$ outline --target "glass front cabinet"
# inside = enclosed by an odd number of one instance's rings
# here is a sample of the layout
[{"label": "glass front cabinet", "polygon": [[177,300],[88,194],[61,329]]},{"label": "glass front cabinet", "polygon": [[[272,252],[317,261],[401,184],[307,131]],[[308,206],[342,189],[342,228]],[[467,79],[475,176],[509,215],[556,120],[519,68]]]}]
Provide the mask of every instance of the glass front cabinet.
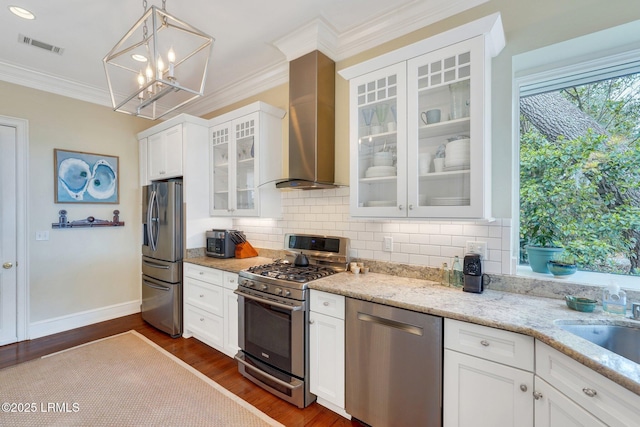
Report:
[{"label": "glass front cabinet", "polygon": [[391,217],[489,219],[491,202],[490,191],[490,70],[491,56],[486,35],[480,35],[421,54],[413,46],[403,50],[409,59],[350,78],[350,211],[352,216],[375,217]]},{"label": "glass front cabinet", "polygon": [[[284,111],[263,103],[257,103],[220,117],[220,123],[210,127],[209,131],[210,151],[210,178],[211,182],[210,215],[215,216],[277,217],[281,215],[280,193],[275,187],[275,179],[282,177],[282,143],[281,122]],[[238,116],[243,113],[257,108],[261,110]],[[237,117],[224,122],[230,115]]]}]

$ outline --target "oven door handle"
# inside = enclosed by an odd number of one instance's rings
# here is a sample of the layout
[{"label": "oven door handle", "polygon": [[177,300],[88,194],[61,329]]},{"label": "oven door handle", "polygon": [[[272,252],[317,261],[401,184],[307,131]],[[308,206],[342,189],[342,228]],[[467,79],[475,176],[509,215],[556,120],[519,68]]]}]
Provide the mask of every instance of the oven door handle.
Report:
[{"label": "oven door handle", "polygon": [[234,293],[245,298],[249,299],[269,305],[275,307],[283,309],[290,311],[297,311],[302,310],[303,306],[302,305],[296,306],[291,306],[284,304],[276,302],[266,300],[262,298],[247,294],[238,290],[234,290]]},{"label": "oven door handle", "polygon": [[253,366],[240,357],[236,355],[234,359],[245,366],[245,367],[250,369],[259,374],[266,377],[270,380],[275,382],[280,385],[288,389],[293,390],[302,386],[303,384],[301,381],[300,384],[294,385],[273,376]]}]

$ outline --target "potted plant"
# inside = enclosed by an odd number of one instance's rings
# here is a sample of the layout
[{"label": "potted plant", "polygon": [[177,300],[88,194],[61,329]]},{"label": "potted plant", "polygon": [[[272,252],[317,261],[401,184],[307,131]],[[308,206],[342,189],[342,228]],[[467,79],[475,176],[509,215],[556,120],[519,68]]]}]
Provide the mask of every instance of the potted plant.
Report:
[{"label": "potted plant", "polygon": [[562,252],[555,255],[552,259],[548,261],[547,265],[550,272],[556,277],[561,278],[565,278],[573,274],[577,271],[576,258],[571,254],[566,252]]},{"label": "potted plant", "polygon": [[560,254],[565,250],[557,242],[555,238],[556,230],[551,221],[543,226],[539,224],[532,227],[533,237],[529,238],[529,243],[525,247],[528,257],[529,264],[533,272],[544,273],[550,273],[547,263],[555,256]]}]

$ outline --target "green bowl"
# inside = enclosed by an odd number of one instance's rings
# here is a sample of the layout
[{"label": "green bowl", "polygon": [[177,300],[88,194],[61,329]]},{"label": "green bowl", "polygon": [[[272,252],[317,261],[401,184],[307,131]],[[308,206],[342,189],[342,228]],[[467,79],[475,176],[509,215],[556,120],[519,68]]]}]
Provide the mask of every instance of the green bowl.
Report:
[{"label": "green bowl", "polygon": [[590,299],[566,295],[565,297],[566,305],[571,309],[582,312],[593,312],[598,301]]}]

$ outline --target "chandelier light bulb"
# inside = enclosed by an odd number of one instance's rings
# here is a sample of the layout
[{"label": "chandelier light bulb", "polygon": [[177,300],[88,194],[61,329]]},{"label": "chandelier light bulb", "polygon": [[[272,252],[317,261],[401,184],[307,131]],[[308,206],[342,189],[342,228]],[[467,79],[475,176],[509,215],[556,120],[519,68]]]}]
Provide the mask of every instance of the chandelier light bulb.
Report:
[{"label": "chandelier light bulb", "polygon": [[164,72],[164,63],[161,57],[159,55],[157,63],[157,70],[160,76],[161,78]]},{"label": "chandelier light bulb", "polygon": [[168,52],[169,69],[168,74],[168,78],[172,80],[175,76],[175,62],[176,58],[174,50],[171,48]]},{"label": "chandelier light bulb", "polygon": [[[142,88],[145,82],[145,78],[143,75],[141,70],[137,78],[137,80],[139,87],[139,89],[143,89]],[[143,99],[144,97],[144,93],[142,90],[138,93],[138,97],[139,99]]]},{"label": "chandelier light bulb", "polygon": [[[147,82],[150,82],[153,78],[153,71],[150,65],[148,65],[146,69],[146,76]],[[151,93],[153,92],[153,85],[149,85],[149,86],[147,89],[148,92]]]}]

